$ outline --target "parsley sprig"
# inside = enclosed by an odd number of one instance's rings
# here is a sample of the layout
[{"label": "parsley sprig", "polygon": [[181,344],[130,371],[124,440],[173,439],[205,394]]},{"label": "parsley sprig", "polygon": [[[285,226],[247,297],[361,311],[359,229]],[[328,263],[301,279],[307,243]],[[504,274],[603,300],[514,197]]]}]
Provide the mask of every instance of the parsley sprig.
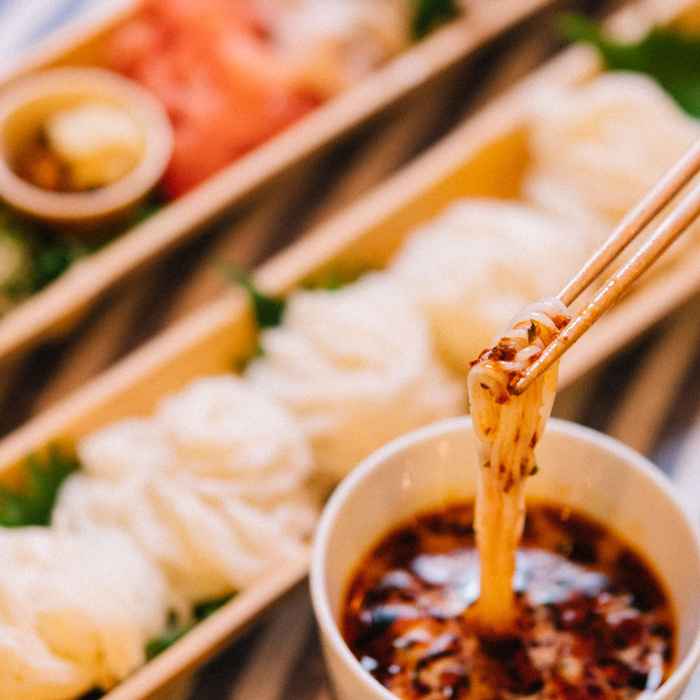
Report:
[{"label": "parsley sprig", "polygon": [[173,626],[163,634],[149,640],[146,646],[146,659],[150,660],[164,651],[181,638],[192,629],[200,622],[219,609],[235,596],[235,594],[218,598],[204,601],[195,606],[193,613],[193,622],[189,624],[180,626]]},{"label": "parsley sprig", "polygon": [[461,13],[457,0],[412,0],[413,10],[412,24],[411,28],[413,39],[418,40],[424,37],[439,26],[457,17]]},{"label": "parsley sprig", "polygon": [[78,468],[78,462],[74,458],[66,456],[54,445],[49,448],[48,457],[44,461],[35,455],[28,456],[26,466],[26,486],[20,490],[13,490],[0,485],[0,526],[15,527],[34,525],[46,526],[50,524],[51,515],[61,484],[70,474]]},{"label": "parsley sprig", "polygon": [[607,68],[615,70],[628,70],[645,74],[651,77],[690,115],[700,118],[700,39],[686,35],[672,28],[654,28],[638,41],[625,43],[617,41],[606,35],[598,23],[581,15],[567,15],[562,18],[561,27],[564,35],[568,40],[586,42],[597,48]]},{"label": "parsley sprig", "polygon": [[256,320],[259,328],[264,328],[280,326],[286,303],[283,298],[267,295],[258,289],[247,271],[229,263],[222,263],[221,268],[228,281],[243,288],[247,294],[253,307]]}]

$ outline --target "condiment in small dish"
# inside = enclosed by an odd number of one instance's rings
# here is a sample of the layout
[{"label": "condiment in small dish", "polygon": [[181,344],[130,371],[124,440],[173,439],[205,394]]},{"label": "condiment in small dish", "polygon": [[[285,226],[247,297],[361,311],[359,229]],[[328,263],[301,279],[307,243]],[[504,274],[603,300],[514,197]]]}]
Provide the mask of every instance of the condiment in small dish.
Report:
[{"label": "condiment in small dish", "polygon": [[136,83],[105,69],[74,67],[51,69],[17,81],[0,94],[0,198],[12,207],[32,217],[56,226],[92,228],[125,214],[155,187],[167,166],[172,150],[172,129],[165,111],[157,99]]}]

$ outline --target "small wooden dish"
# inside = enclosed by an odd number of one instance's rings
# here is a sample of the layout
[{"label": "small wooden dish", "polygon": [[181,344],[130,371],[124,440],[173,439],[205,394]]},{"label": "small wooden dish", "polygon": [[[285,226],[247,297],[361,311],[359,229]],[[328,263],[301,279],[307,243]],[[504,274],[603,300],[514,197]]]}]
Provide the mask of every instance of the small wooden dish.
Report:
[{"label": "small wooden dish", "polygon": [[[30,217],[52,225],[91,230],[106,223],[110,223],[124,215],[143,199],[157,184],[167,166],[172,149],[172,128],[166,113],[158,100],[136,83],[104,69],[81,67],[53,69],[36,73],[17,81],[0,95],[0,198],[16,209]],[[13,164],[37,139],[48,119],[60,111],[74,109],[85,105],[100,105],[115,109],[127,116],[139,131],[139,156],[133,168],[113,182],[93,190],[74,192],[64,192],[41,188],[18,175]]]}]

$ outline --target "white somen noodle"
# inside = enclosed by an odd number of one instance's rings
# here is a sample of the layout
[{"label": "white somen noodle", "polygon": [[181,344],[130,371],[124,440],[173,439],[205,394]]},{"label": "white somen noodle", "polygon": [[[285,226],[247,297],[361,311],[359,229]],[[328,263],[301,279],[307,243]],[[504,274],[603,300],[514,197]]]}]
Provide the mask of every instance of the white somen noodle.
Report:
[{"label": "white somen noodle", "polygon": [[515,567],[515,553],[523,532],[525,515],[524,487],[526,478],[536,471],[534,448],[542,433],[552,408],[556,387],[556,365],[540,376],[530,388],[518,396],[511,391],[514,382],[550,342],[568,319],[566,309],[557,299],[544,299],[523,309],[495,338],[489,350],[484,351],[474,364],[468,378],[471,410],[480,458],[475,516],[475,527],[481,567],[480,595],[475,608],[482,624],[493,632],[505,631],[513,616],[515,599],[512,584]]}]

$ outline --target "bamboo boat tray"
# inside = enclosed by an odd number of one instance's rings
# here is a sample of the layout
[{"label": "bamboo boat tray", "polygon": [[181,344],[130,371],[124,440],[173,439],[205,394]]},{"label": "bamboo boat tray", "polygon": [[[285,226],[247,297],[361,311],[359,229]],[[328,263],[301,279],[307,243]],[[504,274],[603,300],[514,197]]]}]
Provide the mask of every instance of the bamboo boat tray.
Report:
[{"label": "bamboo boat tray", "polygon": [[[331,271],[381,267],[415,226],[435,216],[455,197],[478,195],[512,198],[518,195],[519,183],[528,161],[523,106],[527,94],[551,84],[580,85],[600,71],[600,63],[594,51],[574,45],[456,128],[451,134],[382,185],[260,267],[254,275],[259,288],[279,296],[300,285],[320,280]],[[43,452],[51,444],[71,449],[77,439],[113,421],[130,416],[149,414],[162,396],[179,390],[200,375],[228,372],[254,348],[256,330],[251,310],[244,293],[233,290],[182,320],[67,397],[0,441],[0,481],[8,485],[21,485],[26,456]],[[174,692],[175,686],[234,639],[240,636],[263,614],[301,583],[307,574],[308,559],[284,567],[241,594],[104,696],[110,700],[140,700]],[[586,335],[579,345],[569,352],[560,370],[561,386],[570,385],[700,289],[700,251],[695,252],[621,302]],[[700,30],[700,2],[688,0],[650,0],[615,18],[645,24],[675,22]]]},{"label": "bamboo boat tray", "polygon": [[[341,95],[330,100],[186,194],[169,203],[158,212],[121,235],[97,252],[80,260],[56,280],[20,304],[0,319],[0,362],[13,358],[41,340],[58,336],[70,329],[105,291],[130,274],[196,234],[219,214],[282,172],[358,127],[369,118],[468,56],[502,33],[552,4],[556,0],[500,0],[471,3],[464,16],[439,29]],[[106,37],[126,22],[138,9],[138,0],[132,0],[117,12],[81,17],[56,32],[19,63],[0,73],[0,91],[21,78],[43,69],[60,66],[104,66],[106,62]]]}]

